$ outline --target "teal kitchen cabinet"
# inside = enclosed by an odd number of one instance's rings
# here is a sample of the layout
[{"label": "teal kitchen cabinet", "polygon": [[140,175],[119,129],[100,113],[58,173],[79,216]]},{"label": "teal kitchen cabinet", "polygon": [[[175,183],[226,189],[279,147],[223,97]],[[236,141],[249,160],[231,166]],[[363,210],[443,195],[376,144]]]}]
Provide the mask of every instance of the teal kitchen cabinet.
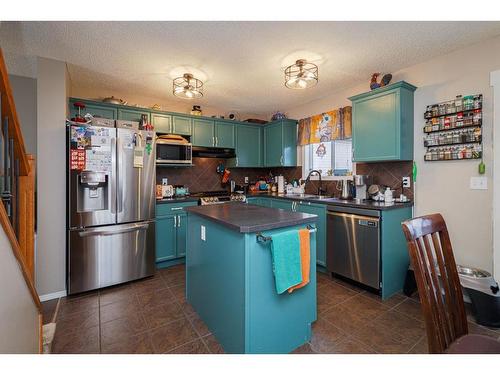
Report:
[{"label": "teal kitchen cabinet", "polygon": [[327,230],[326,217],[327,206],[323,204],[315,204],[313,203],[300,201],[298,205],[296,206],[295,211],[304,213],[313,214],[318,216],[317,223],[317,234],[316,232],[317,250],[316,254],[317,260],[317,264],[326,267],[326,234]]},{"label": "teal kitchen cabinet", "polygon": [[352,128],[353,150],[353,161],[360,162],[394,161],[403,160],[413,160],[413,115],[414,111],[413,104],[413,94],[417,87],[402,81],[368,92],[348,98],[352,101]]},{"label": "teal kitchen cabinet", "polygon": [[177,229],[176,224],[176,215],[170,215],[166,216],[158,216],[156,219],[156,229],[155,233],[156,237],[156,263],[160,263],[174,259],[177,257],[176,242],[177,238],[176,233]]},{"label": "teal kitchen cabinet", "polygon": [[182,135],[189,135],[189,137],[192,133],[192,120],[194,120],[190,117],[186,116],[173,115],[172,118],[172,133]]},{"label": "teal kitchen cabinet", "polygon": [[283,199],[272,199],[271,207],[274,208],[283,209],[289,211],[294,211],[294,206],[295,208],[296,201],[287,200]]},{"label": "teal kitchen cabinet", "polygon": [[237,167],[262,167],[262,135],[261,137],[262,127],[258,125],[249,125],[239,124],[236,128],[236,157],[232,166]]},{"label": "teal kitchen cabinet", "polygon": [[215,146],[215,120],[199,119],[193,119],[192,138],[192,143],[196,146],[211,147]]},{"label": "teal kitchen cabinet", "polygon": [[183,208],[197,205],[196,201],[191,202],[183,202],[161,203],[156,205],[156,260],[157,268],[163,268],[183,262],[186,254],[187,242],[186,232],[187,224],[187,215]]},{"label": "teal kitchen cabinet", "polygon": [[172,117],[173,116],[164,114],[156,113],[151,113],[151,124],[153,125],[155,132],[160,133],[172,133]]},{"label": "teal kitchen cabinet", "polygon": [[133,121],[140,122],[141,120],[142,115],[146,115],[149,124],[151,120],[150,113],[150,112],[146,110],[140,109],[136,110],[128,109],[118,109],[118,114],[117,118],[120,120]]},{"label": "teal kitchen cabinet", "polygon": [[266,167],[297,166],[297,122],[294,120],[279,120],[264,126],[263,135],[264,141],[264,166]]},{"label": "teal kitchen cabinet", "polygon": [[92,103],[86,101],[75,99],[69,100],[69,108],[70,118],[75,117],[78,113],[78,108],[75,108],[73,104],[76,102],[82,102],[86,105],[81,111],[81,115],[83,116],[88,113],[92,114],[93,116],[111,119],[117,119],[117,109],[106,105],[105,104],[101,105]]},{"label": "teal kitchen cabinet", "polygon": [[235,127],[236,125],[230,122],[215,121],[215,146],[222,148],[235,148]]},{"label": "teal kitchen cabinet", "polygon": [[193,119],[193,134],[192,143],[196,146],[212,147],[229,148],[235,148],[235,132],[233,123],[204,119]]}]

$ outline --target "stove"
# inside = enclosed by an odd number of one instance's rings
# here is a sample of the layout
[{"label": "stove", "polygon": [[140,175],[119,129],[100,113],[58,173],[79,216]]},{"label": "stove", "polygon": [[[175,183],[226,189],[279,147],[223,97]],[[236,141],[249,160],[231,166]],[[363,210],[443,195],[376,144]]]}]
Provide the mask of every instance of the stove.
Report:
[{"label": "stove", "polygon": [[199,204],[204,205],[219,204],[231,202],[245,202],[246,198],[244,194],[232,193],[225,191],[211,191],[207,192],[202,192],[191,194],[191,197],[199,197]]}]

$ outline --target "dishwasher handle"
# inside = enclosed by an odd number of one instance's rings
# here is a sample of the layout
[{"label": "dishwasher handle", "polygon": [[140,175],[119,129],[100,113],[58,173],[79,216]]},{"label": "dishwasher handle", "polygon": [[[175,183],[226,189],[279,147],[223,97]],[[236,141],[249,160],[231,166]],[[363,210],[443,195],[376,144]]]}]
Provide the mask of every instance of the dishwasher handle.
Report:
[{"label": "dishwasher handle", "polygon": [[342,213],[333,211],[329,211],[328,210],[327,215],[341,217],[346,218],[350,218],[362,221],[376,222],[377,224],[380,220],[380,217],[361,215],[356,214]]}]

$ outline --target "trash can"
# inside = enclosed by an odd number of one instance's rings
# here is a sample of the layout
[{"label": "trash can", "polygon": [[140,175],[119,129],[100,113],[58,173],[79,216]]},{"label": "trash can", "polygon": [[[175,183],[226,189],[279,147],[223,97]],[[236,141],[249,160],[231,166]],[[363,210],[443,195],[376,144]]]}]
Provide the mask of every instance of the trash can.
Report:
[{"label": "trash can", "polygon": [[461,265],[457,266],[461,285],[463,289],[465,302],[470,302],[472,306],[472,310],[477,322],[482,325],[493,327],[500,327],[500,295],[498,283],[494,279],[491,274],[486,271]]}]

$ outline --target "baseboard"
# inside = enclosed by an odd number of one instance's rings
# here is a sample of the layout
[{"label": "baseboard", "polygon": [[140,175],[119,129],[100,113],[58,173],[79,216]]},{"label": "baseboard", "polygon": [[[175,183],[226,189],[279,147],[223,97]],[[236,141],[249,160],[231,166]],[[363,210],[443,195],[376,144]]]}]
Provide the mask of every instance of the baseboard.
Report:
[{"label": "baseboard", "polygon": [[54,299],[59,298],[65,297],[67,294],[66,290],[62,290],[64,291],[60,291],[39,296],[41,302],[43,302]]}]

